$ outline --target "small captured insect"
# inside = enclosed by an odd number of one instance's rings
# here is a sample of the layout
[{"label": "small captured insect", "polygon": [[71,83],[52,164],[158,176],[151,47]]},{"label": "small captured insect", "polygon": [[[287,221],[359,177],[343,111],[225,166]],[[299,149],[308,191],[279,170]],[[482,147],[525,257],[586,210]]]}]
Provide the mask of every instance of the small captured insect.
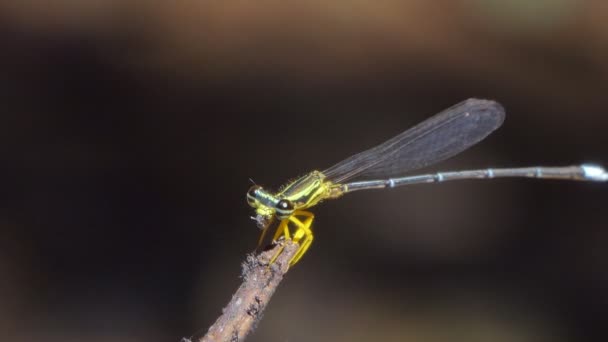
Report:
[{"label": "small captured insect", "polygon": [[[505,115],[504,108],[496,101],[477,99],[468,99],[441,112],[385,142],[375,147],[350,157],[323,171],[315,170],[287,184],[278,192],[271,192],[257,185],[252,186],[247,193],[247,203],[256,210],[254,219],[262,232],[259,243],[261,244],[268,229],[275,220],[280,220],[272,241],[278,240],[281,236],[299,244],[298,250],[290,261],[291,266],[297,263],[309,248],[314,238],[311,226],[314,216],[308,209],[327,199],[334,199],[354,191],[372,189],[392,188],[406,185],[468,179],[486,179],[504,177],[519,177],[603,182],[608,180],[608,174],[601,166],[588,164],[560,167],[530,167],[485,169],[443,172],[410,176],[403,176],[406,172],[435,164],[459,153],[480,142],[503,123]],[[282,252],[278,251],[271,262]]]}]

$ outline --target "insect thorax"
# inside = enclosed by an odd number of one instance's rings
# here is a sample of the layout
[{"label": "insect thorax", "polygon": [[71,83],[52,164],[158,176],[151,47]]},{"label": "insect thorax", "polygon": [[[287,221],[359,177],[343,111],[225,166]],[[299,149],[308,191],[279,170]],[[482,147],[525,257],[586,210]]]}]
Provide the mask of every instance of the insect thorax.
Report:
[{"label": "insect thorax", "polygon": [[282,198],[287,199],[293,202],[296,209],[305,209],[315,205],[324,199],[329,198],[330,196],[333,183],[327,181],[324,174],[315,170],[306,175],[305,175],[286,185],[280,192],[276,194],[276,197],[282,199]]}]

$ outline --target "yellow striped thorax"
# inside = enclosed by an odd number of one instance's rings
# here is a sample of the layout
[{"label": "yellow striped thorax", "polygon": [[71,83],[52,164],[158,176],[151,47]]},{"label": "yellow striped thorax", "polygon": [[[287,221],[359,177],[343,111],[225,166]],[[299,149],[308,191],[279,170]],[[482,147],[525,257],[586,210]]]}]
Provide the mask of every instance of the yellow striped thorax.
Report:
[{"label": "yellow striped thorax", "polygon": [[309,208],[328,198],[336,198],[343,194],[342,188],[339,184],[335,184],[326,179],[325,175],[319,171],[315,170],[287,184],[277,193],[271,193],[257,185],[252,186],[247,193],[247,200],[249,205],[255,209],[257,215],[256,220],[258,223],[265,222],[270,222],[274,216],[282,220],[287,219],[297,210]]}]

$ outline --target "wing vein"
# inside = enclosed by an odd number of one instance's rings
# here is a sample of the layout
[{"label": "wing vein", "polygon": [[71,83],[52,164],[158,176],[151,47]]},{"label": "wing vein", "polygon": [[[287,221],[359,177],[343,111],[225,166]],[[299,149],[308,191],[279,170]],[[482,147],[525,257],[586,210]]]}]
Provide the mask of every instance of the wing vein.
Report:
[{"label": "wing vein", "polygon": [[341,183],[347,180],[358,179],[367,179],[375,177],[387,178],[402,175],[406,172],[434,164],[457,154],[479,142],[501,125],[504,119],[504,108],[494,100],[468,99],[447,109],[377,146],[352,156],[323,171],[327,178],[336,183]]}]

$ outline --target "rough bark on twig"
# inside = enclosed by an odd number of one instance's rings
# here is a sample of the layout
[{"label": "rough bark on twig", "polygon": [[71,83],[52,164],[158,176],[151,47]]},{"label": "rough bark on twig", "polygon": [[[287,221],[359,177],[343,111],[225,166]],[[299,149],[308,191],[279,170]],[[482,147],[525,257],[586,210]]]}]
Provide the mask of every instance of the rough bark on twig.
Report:
[{"label": "rough bark on twig", "polygon": [[[206,335],[198,341],[202,342],[223,342],[228,341],[232,342],[243,341],[251,330],[255,327],[262,316],[263,311],[289,267],[289,262],[298,248],[298,244],[288,241],[280,241],[274,247],[257,255],[249,255],[243,265],[243,282],[233,296],[229,304],[223,309],[223,313],[209,329]],[[271,266],[269,260],[283,247],[283,251]]]}]

